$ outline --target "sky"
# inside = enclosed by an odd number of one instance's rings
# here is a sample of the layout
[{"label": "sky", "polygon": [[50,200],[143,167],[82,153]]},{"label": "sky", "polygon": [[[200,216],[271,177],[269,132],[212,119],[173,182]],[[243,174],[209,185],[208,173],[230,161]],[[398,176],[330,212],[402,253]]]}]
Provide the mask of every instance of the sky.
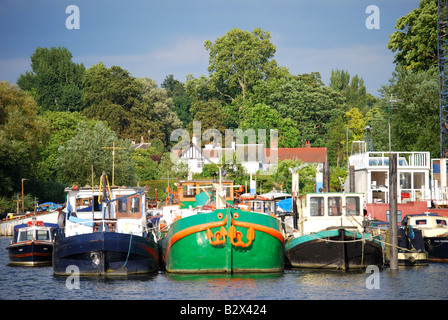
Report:
[{"label": "sky", "polygon": [[[275,59],[279,65],[288,68],[291,74],[319,72],[325,85],[329,84],[331,70],[344,70],[362,77],[369,93],[378,96],[378,89],[389,81],[395,68],[393,52],[386,47],[389,37],[395,30],[396,20],[419,6],[419,0],[205,0],[34,0],[0,0],[0,80],[15,83],[20,75],[31,70],[30,57],[37,47],[65,47],[72,53],[74,62],[84,64],[86,68],[102,61],[108,68],[115,65],[127,70],[135,77],[149,77],[160,85],[169,74],[185,84],[187,75],[191,74],[195,77],[208,74],[208,53],[204,46],[206,40],[214,41],[234,28],[251,31],[256,28],[271,32],[271,41],[276,47]],[[79,10],[79,29],[68,29],[66,25],[67,18],[71,24],[73,11],[65,12],[69,5],[75,5]],[[378,9],[375,22],[379,29],[366,28],[366,20],[370,23],[374,13],[365,9],[374,4]]]}]

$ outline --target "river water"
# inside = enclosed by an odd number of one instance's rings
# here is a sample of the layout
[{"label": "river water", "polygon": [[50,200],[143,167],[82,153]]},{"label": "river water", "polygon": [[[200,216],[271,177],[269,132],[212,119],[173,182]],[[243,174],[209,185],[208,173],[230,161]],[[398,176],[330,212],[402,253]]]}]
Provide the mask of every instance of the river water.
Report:
[{"label": "river water", "polygon": [[448,271],[448,264],[436,263],[414,268],[402,267],[395,271],[386,268],[372,273],[363,271],[351,272],[298,270],[286,270],[282,273],[274,274],[242,275],[179,275],[160,272],[143,276],[132,276],[120,278],[108,277],[82,277],[78,279],[53,276],[52,267],[24,267],[10,266],[6,247],[11,241],[11,237],[0,237],[0,300],[7,300],[168,300],[187,301],[201,300],[214,301],[228,301],[299,300],[441,300],[448,299],[447,281]]}]

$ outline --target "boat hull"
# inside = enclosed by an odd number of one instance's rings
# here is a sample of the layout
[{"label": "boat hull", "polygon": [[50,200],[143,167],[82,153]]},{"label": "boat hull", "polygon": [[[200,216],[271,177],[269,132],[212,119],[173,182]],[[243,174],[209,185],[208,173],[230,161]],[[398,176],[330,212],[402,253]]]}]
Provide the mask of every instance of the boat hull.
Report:
[{"label": "boat hull", "polygon": [[32,266],[51,265],[52,261],[53,243],[49,242],[41,241],[32,240],[16,243],[11,244],[7,246],[8,253],[10,261],[10,265]]},{"label": "boat hull", "polygon": [[428,263],[428,253],[426,252],[398,252],[398,265],[403,266],[420,266],[427,265]]},{"label": "boat hull", "polygon": [[282,272],[284,267],[284,239],[279,227],[279,221],[275,218],[267,215],[243,211],[236,209],[221,209],[208,213],[201,213],[180,219],[174,222],[166,235],[159,242],[163,266],[168,272],[181,273],[246,273],[269,272]]},{"label": "boat hull", "polygon": [[343,228],[335,228],[293,238],[286,239],[285,248],[285,266],[298,268],[339,269],[344,270],[364,268],[370,265],[375,265],[379,266],[383,265],[383,250],[381,244],[367,239],[362,240],[360,233],[347,230]]},{"label": "boat hull", "polygon": [[448,237],[424,237],[425,250],[428,252],[428,260],[431,262],[448,262]]},{"label": "boat hull", "polygon": [[158,251],[157,244],[153,239],[134,235],[112,232],[96,232],[66,237],[58,235],[55,240],[53,258],[53,271],[55,275],[70,275],[75,265],[78,269],[80,275],[124,275],[150,273],[158,270]]}]

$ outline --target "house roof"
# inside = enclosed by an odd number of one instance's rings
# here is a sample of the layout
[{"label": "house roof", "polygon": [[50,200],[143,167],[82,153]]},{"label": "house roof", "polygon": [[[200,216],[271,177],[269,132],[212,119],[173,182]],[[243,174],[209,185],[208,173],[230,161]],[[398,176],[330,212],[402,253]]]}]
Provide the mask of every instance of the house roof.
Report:
[{"label": "house roof", "polygon": [[133,149],[147,149],[149,148],[151,144],[149,143],[132,143],[131,146]]},{"label": "house roof", "polygon": [[[327,162],[327,147],[306,147],[304,148],[278,148],[277,156],[279,161],[282,161],[286,159],[296,160],[299,159],[303,162],[308,163],[320,163]],[[274,155],[270,148],[265,148],[265,153],[269,163],[271,162],[271,153],[273,157]],[[272,159],[273,161],[276,159]]]},{"label": "house roof", "polygon": [[[327,147],[311,147],[307,143],[306,146],[302,148],[277,148],[277,157],[280,162],[286,159],[296,160],[299,159],[303,162],[308,163],[322,163],[327,162]],[[172,150],[181,158],[202,158],[211,162],[211,158],[219,157],[223,156],[227,148],[211,149],[201,148],[194,143],[190,143],[190,147],[184,150]],[[275,154],[271,148],[264,148],[265,163],[275,162],[276,159],[271,159]],[[256,150],[250,150],[250,147],[256,148],[259,145],[250,146],[242,145],[237,147],[237,153],[243,152],[243,154],[248,153],[251,151],[256,153]],[[257,158],[258,161],[262,161],[262,159]]]}]

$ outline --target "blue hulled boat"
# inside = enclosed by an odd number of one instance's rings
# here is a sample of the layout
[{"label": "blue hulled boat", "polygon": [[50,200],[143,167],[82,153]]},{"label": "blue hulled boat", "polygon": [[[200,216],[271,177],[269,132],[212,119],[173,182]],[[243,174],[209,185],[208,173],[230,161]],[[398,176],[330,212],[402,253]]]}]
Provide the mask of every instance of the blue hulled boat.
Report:
[{"label": "blue hulled boat", "polygon": [[145,193],[143,188],[115,187],[106,186],[106,177],[104,172],[100,188],[68,188],[67,203],[64,213],[59,219],[60,227],[55,239],[53,259],[53,269],[55,275],[71,275],[72,266],[76,266],[79,270],[80,275],[124,275],[148,273],[158,271],[158,246],[154,235],[146,220]]},{"label": "blue hulled boat", "polygon": [[46,223],[34,219],[27,223],[14,226],[14,230],[13,239],[10,245],[7,246],[10,261],[10,265],[32,266],[51,265],[52,261],[53,243],[54,238],[53,233],[57,226],[56,224]]}]

